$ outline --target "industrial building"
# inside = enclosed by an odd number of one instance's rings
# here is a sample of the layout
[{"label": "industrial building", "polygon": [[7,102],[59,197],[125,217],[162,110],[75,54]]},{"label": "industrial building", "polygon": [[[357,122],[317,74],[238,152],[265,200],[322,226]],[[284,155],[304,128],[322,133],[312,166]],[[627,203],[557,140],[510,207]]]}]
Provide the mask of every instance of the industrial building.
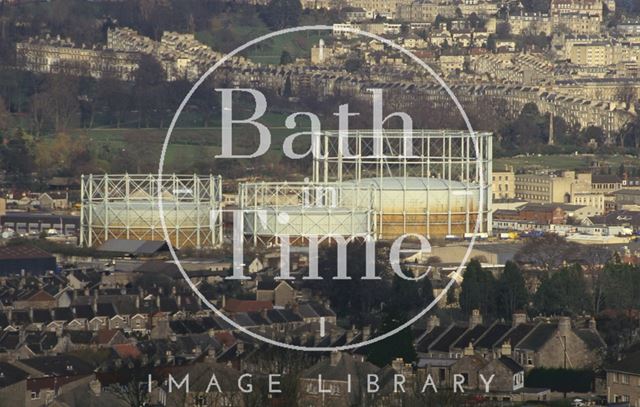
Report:
[{"label": "industrial building", "polygon": [[206,176],[166,174],[159,178],[157,174],[85,175],[81,180],[81,223],[80,244],[84,246],[93,246],[100,245],[112,239],[145,240],[165,240],[160,216],[159,199],[159,190],[162,197],[162,207],[168,235],[174,247],[179,248],[191,247],[196,248],[217,246],[222,240],[222,226],[220,206],[222,200],[221,179],[210,175]]},{"label": "industrial building", "polygon": [[79,232],[80,220],[78,216],[65,214],[56,214],[37,212],[11,211],[0,216],[0,225],[3,228],[11,229],[18,234],[38,234],[42,232],[46,232],[53,229],[59,234],[75,235]]},{"label": "industrial building", "polygon": [[12,245],[8,246],[0,247],[0,276],[5,276],[27,272],[34,275],[43,274],[52,271],[56,271],[56,258],[51,254],[34,246],[28,245]]},{"label": "industrial building", "polygon": [[[312,173],[305,181],[259,182],[239,184],[237,199],[241,225],[233,225],[253,244],[278,244],[284,236],[292,243],[302,243],[313,237],[326,238],[393,240],[405,234],[417,234],[430,238],[463,237],[475,233],[491,233],[492,134],[483,132],[471,134],[467,131],[449,130],[413,130],[409,137],[400,130],[384,130],[380,134],[370,131],[355,130],[343,134],[336,131],[323,132],[313,147]],[[82,202],[80,244],[94,247],[112,239],[147,240],[164,240],[158,204],[158,185],[161,184],[164,218],[173,247],[211,247],[220,244],[223,238],[222,221],[223,204],[222,185],[219,177],[164,175],[160,183],[156,174],[142,175],[105,175],[82,176],[81,189]]]},{"label": "industrial building", "polygon": [[430,238],[459,237],[475,232],[478,221],[478,233],[489,233],[491,228],[491,198],[492,134],[482,132],[472,135],[467,131],[443,130],[414,130],[411,137],[406,137],[401,130],[386,130],[380,135],[370,131],[357,130],[341,135],[337,132],[325,132],[315,147],[313,169],[310,180],[305,182],[249,183],[241,184],[238,202],[243,214],[243,226],[246,236],[255,243],[276,243],[284,235],[292,242],[305,240],[311,237],[341,236],[346,239],[365,238],[392,240],[404,234],[419,234]]}]

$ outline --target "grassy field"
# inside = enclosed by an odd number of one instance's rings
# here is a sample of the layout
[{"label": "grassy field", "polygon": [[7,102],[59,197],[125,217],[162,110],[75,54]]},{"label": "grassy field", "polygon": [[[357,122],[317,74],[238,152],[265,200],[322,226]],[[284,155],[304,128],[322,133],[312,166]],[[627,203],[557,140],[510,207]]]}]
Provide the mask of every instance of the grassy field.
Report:
[{"label": "grassy field", "polygon": [[503,169],[507,166],[513,167],[514,170],[523,169],[531,170],[538,169],[550,169],[563,170],[584,169],[591,168],[594,163],[598,163],[616,168],[623,164],[626,166],[638,166],[638,157],[629,155],[605,155],[583,154],[581,155],[541,155],[519,156],[495,159],[493,169]]},{"label": "grassy field", "polygon": [[[593,154],[571,155],[533,155],[498,158],[494,160],[493,168],[498,171],[508,166],[518,170],[552,169],[559,170],[576,170],[592,168],[596,162],[603,166],[609,166],[616,168],[623,164],[627,167],[634,167],[638,165],[638,158],[630,155],[597,155]],[[221,144],[220,129],[220,122],[213,121],[211,126],[206,128],[200,127],[183,127],[175,128],[168,146],[166,157],[167,166],[180,163],[209,159],[220,153]],[[153,156],[160,156],[161,146],[165,139],[168,129],[148,128],[95,128],[93,129],[77,129],[70,132],[74,134],[86,134],[98,148],[107,148],[114,152],[127,147],[125,140],[128,135],[133,134],[142,138],[149,144],[148,153]],[[272,134],[271,147],[268,154],[275,158],[282,155],[282,144],[284,139],[295,132],[309,130],[303,127],[293,130],[284,127],[285,114],[275,113],[269,113],[259,120],[268,127]],[[256,129],[251,125],[234,127],[234,136],[249,137],[257,135]]]},{"label": "grassy field", "polygon": [[[170,167],[189,162],[211,159],[221,151],[220,121],[212,121],[212,125],[206,128],[200,127],[182,127],[174,129],[166,153],[166,166]],[[94,128],[92,129],[76,129],[69,132],[74,135],[86,135],[98,149],[105,148],[115,152],[126,148],[126,140],[131,134],[141,138],[148,146],[148,154],[159,159],[162,145],[167,135],[167,129],[153,128]],[[268,127],[272,135],[271,146],[267,155],[280,156],[284,139],[293,133],[306,130],[302,125],[298,129],[291,130],[284,127],[285,114],[267,113],[259,121]],[[257,130],[252,125],[236,126],[233,135],[252,137],[257,135]]]},{"label": "grassy field", "polygon": [[[255,13],[226,13],[212,19],[209,30],[196,32],[196,38],[216,50],[228,52],[247,42],[271,31]],[[330,32],[315,32],[307,31],[282,35],[256,44],[242,54],[255,62],[267,64],[279,64],[282,51],[287,50],[293,58],[309,58],[312,45],[317,44],[320,38],[329,36]]]}]

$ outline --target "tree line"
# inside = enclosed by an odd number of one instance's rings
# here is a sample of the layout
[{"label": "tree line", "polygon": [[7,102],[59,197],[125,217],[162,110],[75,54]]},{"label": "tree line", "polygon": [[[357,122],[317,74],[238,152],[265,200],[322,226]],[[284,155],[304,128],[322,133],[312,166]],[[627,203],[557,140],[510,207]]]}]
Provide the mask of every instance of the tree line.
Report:
[{"label": "tree line", "polygon": [[[461,288],[459,301],[461,309],[468,315],[474,309],[478,309],[485,315],[507,319],[516,311],[526,310],[532,315],[578,315],[585,314],[596,315],[606,310],[622,311],[629,310],[640,310],[640,266],[623,263],[618,255],[606,252],[593,255],[600,260],[593,259],[579,260],[574,258],[574,262],[570,263],[558,256],[533,266],[529,263],[527,272],[523,273],[520,265],[512,261],[508,261],[499,276],[495,277],[491,271],[484,269],[478,260],[472,260],[466,268]],[[561,252],[564,247],[558,247]]]}]

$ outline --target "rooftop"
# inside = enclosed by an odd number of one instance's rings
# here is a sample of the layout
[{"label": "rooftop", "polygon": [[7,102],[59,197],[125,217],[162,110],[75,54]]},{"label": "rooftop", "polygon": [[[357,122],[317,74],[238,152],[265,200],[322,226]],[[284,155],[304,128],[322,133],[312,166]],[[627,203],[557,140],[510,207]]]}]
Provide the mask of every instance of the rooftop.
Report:
[{"label": "rooftop", "polygon": [[47,252],[43,250],[33,246],[29,245],[12,245],[8,246],[0,247],[0,260],[14,260],[37,259],[49,259],[55,257]]}]

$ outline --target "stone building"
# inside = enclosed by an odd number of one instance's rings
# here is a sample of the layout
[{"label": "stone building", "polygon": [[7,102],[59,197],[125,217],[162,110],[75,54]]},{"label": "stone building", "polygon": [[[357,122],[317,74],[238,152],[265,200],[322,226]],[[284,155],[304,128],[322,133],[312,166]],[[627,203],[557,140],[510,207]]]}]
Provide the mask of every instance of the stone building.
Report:
[{"label": "stone building", "polygon": [[483,377],[488,378],[495,375],[491,383],[491,390],[498,392],[514,392],[524,388],[524,370],[521,366],[508,356],[502,356],[492,360],[480,369],[479,372]]},{"label": "stone building", "polygon": [[[561,317],[556,320],[527,322],[525,314],[513,314],[511,325],[496,321],[491,324],[484,324],[476,317],[470,319],[470,324],[455,323],[442,327],[437,321],[427,327],[426,331],[416,339],[416,348],[419,358],[427,360],[440,359],[438,360],[457,359],[465,356],[476,355],[488,361],[502,357],[509,357],[526,370],[538,367],[552,368],[557,367],[565,367],[574,369],[587,368],[597,365],[600,361],[600,352],[605,345],[596,328],[594,320],[589,321],[587,327],[577,322],[574,325],[569,317]],[[442,369],[449,368],[452,364],[445,364]],[[445,381],[448,377],[443,373],[442,377]]]},{"label": "stone building", "polygon": [[513,169],[497,170],[494,169],[492,173],[492,190],[493,200],[506,199],[511,199],[515,198],[515,176]]},{"label": "stone building", "polygon": [[511,30],[511,34],[518,35],[530,34],[537,35],[544,34],[549,35],[552,31],[552,25],[551,16],[546,13],[531,13],[523,12],[519,14],[512,14],[508,16],[508,22]]},{"label": "stone building", "polygon": [[98,48],[88,48],[83,45],[79,47],[74,43],[59,37],[53,38],[48,36],[44,38],[33,38],[16,44],[16,61],[19,68],[32,72],[43,73],[64,73],[81,76],[87,76],[98,78],[108,76],[127,81],[134,80],[134,74],[138,67],[139,54],[134,52],[123,52]]},{"label": "stone building", "polygon": [[600,361],[599,351],[606,346],[596,329],[595,321],[591,320],[587,328],[573,327],[570,317],[560,317],[556,322],[540,323],[514,347],[513,358],[527,370],[537,367],[578,369],[596,366]]},{"label": "stone building", "polygon": [[552,0],[550,6],[550,12],[552,19],[554,29],[562,27],[576,34],[594,34],[600,32],[603,19],[603,2],[600,0]]},{"label": "stone building", "polygon": [[553,174],[517,174],[515,177],[515,193],[516,197],[530,202],[543,203],[571,203],[573,195],[577,193],[590,192],[591,188],[592,177],[591,173],[577,173],[574,171],[565,171],[559,175]]},{"label": "stone building", "polygon": [[348,0],[344,3],[350,7],[361,8],[374,15],[380,15],[389,18],[394,18],[396,15],[396,10],[398,6],[410,3],[412,0]]},{"label": "stone building", "polygon": [[603,214],[605,211],[605,196],[603,193],[585,192],[577,192],[572,195],[571,199],[571,203],[575,205],[587,206],[595,209],[595,213],[588,215],[590,216]]},{"label": "stone building", "polygon": [[257,286],[256,297],[257,301],[271,301],[275,306],[282,307],[292,304],[294,300],[295,289],[286,281],[264,280],[258,282]]},{"label": "stone building", "polygon": [[607,401],[610,403],[627,403],[625,405],[636,407],[640,406],[640,352],[624,356],[621,360],[605,366],[607,391]]},{"label": "stone building", "polygon": [[[367,374],[375,374],[379,369],[374,365],[348,353],[332,352],[329,358],[325,358],[301,373],[299,380],[300,392],[300,405],[313,405],[350,406],[356,404],[367,405],[363,401],[367,398],[366,391]],[[352,380],[349,386],[348,377]]]},{"label": "stone building", "polygon": [[550,9],[552,15],[573,14],[583,14],[590,15],[602,18],[603,14],[603,2],[600,0],[551,0]]},{"label": "stone building", "polygon": [[633,209],[640,207],[640,189],[621,189],[613,193],[615,201],[616,208],[619,210],[623,210],[628,208]]}]

